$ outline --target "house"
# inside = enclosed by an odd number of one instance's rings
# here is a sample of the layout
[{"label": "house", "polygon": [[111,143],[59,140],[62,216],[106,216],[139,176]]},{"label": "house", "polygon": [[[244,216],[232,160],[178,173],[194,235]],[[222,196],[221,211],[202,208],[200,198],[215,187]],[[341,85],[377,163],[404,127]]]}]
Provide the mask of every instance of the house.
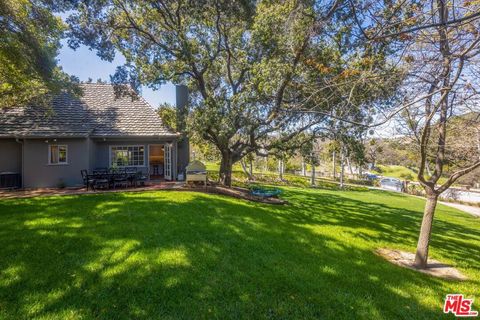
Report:
[{"label": "house", "polygon": [[[176,180],[179,173],[183,173],[189,160],[189,147],[187,138],[167,127],[155,111],[145,100],[138,96],[116,94],[114,86],[109,84],[80,84],[82,95],[63,93],[53,97],[48,107],[33,106],[0,110],[0,173],[18,173],[21,178],[21,185],[25,188],[54,187],[62,185],[69,186],[77,186],[82,184],[81,170],[86,169],[92,172],[95,168],[122,167],[136,167],[153,179]],[[177,86],[176,91],[177,108],[184,114],[188,99],[186,86]]]}]

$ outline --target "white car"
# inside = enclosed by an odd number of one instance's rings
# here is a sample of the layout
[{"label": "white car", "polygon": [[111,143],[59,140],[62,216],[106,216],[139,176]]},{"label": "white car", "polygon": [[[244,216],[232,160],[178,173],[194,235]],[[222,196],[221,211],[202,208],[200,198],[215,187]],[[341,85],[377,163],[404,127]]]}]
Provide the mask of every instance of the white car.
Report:
[{"label": "white car", "polygon": [[398,179],[394,178],[390,178],[386,177],[388,178],[384,178],[379,181],[380,187],[383,189],[391,190],[399,192],[403,192],[404,186],[402,181]]}]

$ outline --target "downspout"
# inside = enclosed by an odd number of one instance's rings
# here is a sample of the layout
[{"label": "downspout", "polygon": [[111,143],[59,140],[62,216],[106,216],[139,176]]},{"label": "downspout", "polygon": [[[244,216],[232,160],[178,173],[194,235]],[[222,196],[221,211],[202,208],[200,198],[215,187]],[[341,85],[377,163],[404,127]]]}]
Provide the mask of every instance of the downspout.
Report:
[{"label": "downspout", "polygon": [[23,190],[24,186],[24,141],[20,140],[19,138],[15,138],[15,141],[20,144],[21,144],[22,148],[21,146],[21,187]]}]

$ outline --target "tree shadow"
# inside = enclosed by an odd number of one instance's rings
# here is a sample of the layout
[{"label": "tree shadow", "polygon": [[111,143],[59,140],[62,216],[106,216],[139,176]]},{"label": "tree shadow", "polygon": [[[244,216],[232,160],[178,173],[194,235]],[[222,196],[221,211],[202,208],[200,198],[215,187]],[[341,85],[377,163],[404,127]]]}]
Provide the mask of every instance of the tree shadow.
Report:
[{"label": "tree shadow", "polygon": [[[289,189],[287,196],[293,201],[291,206],[272,206],[195,193],[150,192],[41,198],[0,201],[0,318],[51,317],[55,318],[76,317],[109,319],[154,318],[249,318],[279,319],[316,318],[441,318],[441,304],[446,289],[455,288],[455,283],[436,279],[391,265],[375,255],[365,242],[410,243],[409,237],[414,233],[418,212],[398,216],[398,209],[372,205],[338,196],[314,193],[306,195]],[[418,291],[437,299],[420,302]],[[338,228],[339,235],[323,232],[323,228]],[[462,228],[454,225],[438,226],[452,228],[453,236]],[[457,249],[461,258],[468,249]],[[396,232],[402,228],[407,229],[403,235]],[[353,207],[361,212],[352,214]],[[357,236],[361,244],[354,242]]]},{"label": "tree shadow", "polygon": [[[400,194],[388,193],[392,200],[391,204],[368,202],[357,200],[351,197],[342,196],[337,193],[320,193],[310,197],[305,197],[303,192],[293,190],[288,191],[293,199],[297,198],[302,201],[293,201],[290,211],[293,219],[300,223],[319,223],[323,225],[343,226],[350,229],[349,233],[353,236],[371,242],[381,242],[398,243],[404,248],[409,245],[413,251],[415,248],[422,217],[422,213],[424,201]],[[457,261],[459,265],[468,268],[473,268],[480,271],[480,267],[478,263],[478,257],[472,253],[478,251],[478,244],[474,244],[472,240],[478,243],[480,239],[480,230],[470,226],[475,219],[465,214],[455,216],[456,223],[452,223],[452,212],[450,208],[445,207],[437,209],[433,227],[431,247],[436,254],[436,247],[449,254],[443,256],[448,259]],[[369,191],[365,193],[372,196],[385,196],[385,192]],[[406,203],[410,208],[413,203],[417,203],[419,208],[416,210],[406,209]],[[403,201],[395,205],[395,199]],[[318,213],[307,209],[316,208]]]}]

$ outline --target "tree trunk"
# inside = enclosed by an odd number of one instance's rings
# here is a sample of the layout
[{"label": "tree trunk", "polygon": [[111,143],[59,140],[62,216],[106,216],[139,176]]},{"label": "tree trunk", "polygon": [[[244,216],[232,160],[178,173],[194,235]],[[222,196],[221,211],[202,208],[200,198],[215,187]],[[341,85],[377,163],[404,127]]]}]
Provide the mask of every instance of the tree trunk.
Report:
[{"label": "tree trunk", "polygon": [[424,213],[422,221],[415,259],[415,266],[418,268],[425,269],[427,266],[429,245],[431,234],[433,221],[435,210],[437,204],[438,196],[434,194],[429,194],[427,197],[427,201],[424,209]]},{"label": "tree trunk", "polygon": [[316,173],[315,164],[312,163],[311,166],[311,185],[314,186],[316,185]]},{"label": "tree trunk", "polygon": [[344,166],[344,153],[342,149],[341,152],[341,158],[340,162],[341,166],[340,179],[340,188],[343,188],[344,186]]},{"label": "tree trunk", "polygon": [[429,165],[429,164],[426,160],[425,165],[425,166],[427,173],[427,174],[430,178],[432,175]]},{"label": "tree trunk", "polygon": [[254,160],[250,159],[249,164],[249,169],[250,177],[253,181],[253,161]]},{"label": "tree trunk", "polygon": [[281,158],[278,162],[278,168],[279,178],[282,182],[283,181],[284,165],[283,159],[282,161]]},{"label": "tree trunk", "polygon": [[302,166],[302,175],[305,176],[306,176],[306,170],[307,172],[306,168],[306,164],[304,159],[302,156],[301,168]]},{"label": "tree trunk", "polygon": [[245,162],[243,158],[240,162],[241,163],[242,169],[247,176],[248,180],[253,180],[253,175],[252,177],[251,171],[248,170],[245,163]]},{"label": "tree trunk", "polygon": [[221,184],[229,187],[231,186],[232,178],[232,167],[233,163],[232,154],[229,152],[222,152],[222,157],[220,166],[219,179]]},{"label": "tree trunk", "polygon": [[336,151],[333,151],[332,159],[333,165],[333,180],[336,180]]},{"label": "tree trunk", "polygon": [[355,176],[354,175],[353,169],[351,165],[350,159],[348,156],[346,159],[347,163],[351,176]]}]

